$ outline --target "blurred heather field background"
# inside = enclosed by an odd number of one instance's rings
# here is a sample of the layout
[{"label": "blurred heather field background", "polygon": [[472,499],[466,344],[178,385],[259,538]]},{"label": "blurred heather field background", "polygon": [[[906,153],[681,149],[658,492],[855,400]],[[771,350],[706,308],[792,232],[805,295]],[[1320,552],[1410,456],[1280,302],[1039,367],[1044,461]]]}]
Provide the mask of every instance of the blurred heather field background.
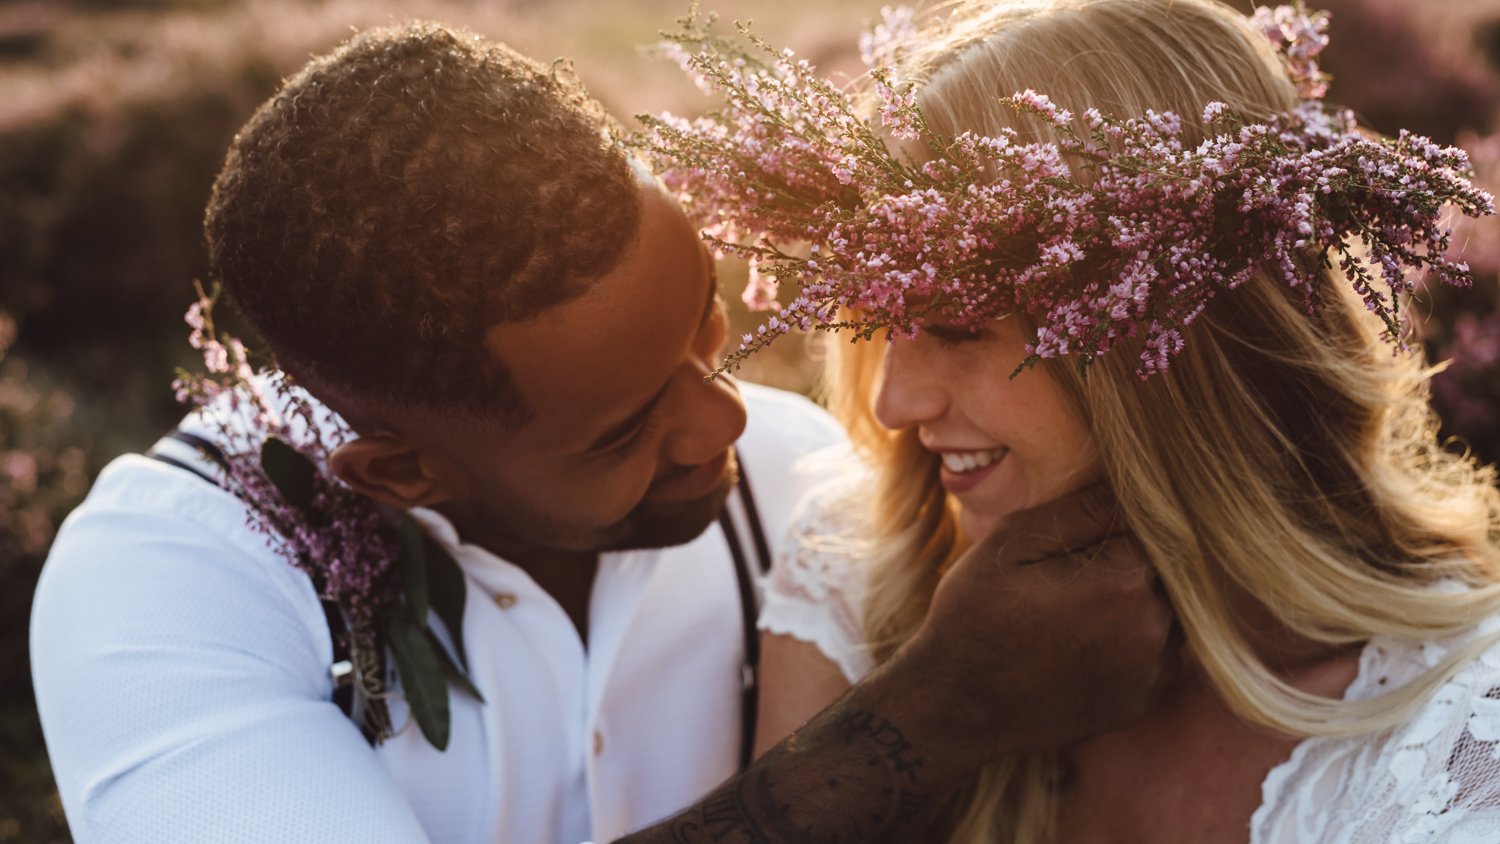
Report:
[{"label": "blurred heather field background", "polygon": [[[31,593],[55,530],[104,464],[122,452],[143,450],[180,416],[168,387],[174,365],[194,365],[181,315],[192,298],[192,281],[206,276],[200,217],[223,152],[239,124],[311,53],[327,51],[354,29],[415,16],[463,24],[543,60],[568,56],[585,84],[622,119],[643,111],[695,114],[711,105],[671,64],[640,55],[686,8],[686,0],[79,0],[0,0],[0,843],[67,841],[30,692],[26,632]],[[1469,149],[1485,187],[1500,188],[1500,0],[1322,0],[1334,15],[1324,66],[1336,76],[1329,100],[1354,108],[1374,130],[1391,133],[1402,127]],[[1456,240],[1481,279],[1472,291],[1431,293],[1420,305],[1430,358],[1454,362],[1434,384],[1435,401],[1456,449],[1470,447],[1485,461],[1500,457],[1500,222],[1489,220],[1462,226]],[[727,19],[751,19],[771,42],[791,47],[835,78],[860,72],[856,35],[878,12],[881,0],[702,0]],[[743,376],[791,389],[808,391],[817,376],[817,345],[788,341],[746,365]],[[721,272],[738,334],[756,322],[737,302],[745,269],[727,263]]]}]

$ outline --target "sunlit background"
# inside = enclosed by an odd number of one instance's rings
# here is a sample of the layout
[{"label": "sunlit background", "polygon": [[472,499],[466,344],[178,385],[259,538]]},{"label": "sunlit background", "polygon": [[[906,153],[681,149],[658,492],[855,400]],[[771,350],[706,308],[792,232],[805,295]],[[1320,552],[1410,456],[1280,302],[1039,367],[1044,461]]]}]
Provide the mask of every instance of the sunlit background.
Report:
[{"label": "sunlit background", "polygon": [[[566,56],[589,89],[620,117],[665,110],[691,115],[712,105],[670,64],[641,54],[687,7],[686,0],[409,0],[101,0],[0,2],[0,843],[69,841],[51,779],[30,689],[26,632],[32,588],[57,526],[108,459],[145,448],[180,416],[168,387],[174,366],[193,364],[181,315],[192,298],[192,282],[207,273],[200,221],[213,177],[234,132],[284,75],[360,28],[415,16],[466,25],[545,61]],[[1326,0],[1335,17],[1324,67],[1336,76],[1329,100],[1354,108],[1371,128],[1390,134],[1404,127],[1471,150],[1482,183],[1500,188],[1500,0]],[[1446,432],[1487,460],[1500,455],[1500,315],[1500,223],[1463,224],[1456,239],[1481,281],[1472,292],[1433,294],[1424,300],[1422,324],[1432,360],[1454,359],[1433,387]],[[861,72],[855,39],[882,4],[876,0],[703,0],[703,7],[729,19],[752,19],[760,33],[842,78]],[[746,378],[807,391],[818,376],[817,346],[789,338],[745,366]],[[745,268],[727,262],[721,272],[737,335],[756,322],[737,302]]]}]

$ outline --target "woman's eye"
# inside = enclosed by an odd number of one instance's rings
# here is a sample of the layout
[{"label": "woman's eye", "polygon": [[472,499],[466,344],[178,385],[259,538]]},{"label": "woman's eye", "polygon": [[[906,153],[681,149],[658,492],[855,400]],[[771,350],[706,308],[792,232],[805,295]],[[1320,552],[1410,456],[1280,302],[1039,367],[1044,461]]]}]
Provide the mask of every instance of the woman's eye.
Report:
[{"label": "woman's eye", "polygon": [[937,339],[940,345],[945,348],[960,344],[973,342],[979,340],[984,334],[984,330],[976,331],[968,328],[953,326],[930,326],[923,329]]}]

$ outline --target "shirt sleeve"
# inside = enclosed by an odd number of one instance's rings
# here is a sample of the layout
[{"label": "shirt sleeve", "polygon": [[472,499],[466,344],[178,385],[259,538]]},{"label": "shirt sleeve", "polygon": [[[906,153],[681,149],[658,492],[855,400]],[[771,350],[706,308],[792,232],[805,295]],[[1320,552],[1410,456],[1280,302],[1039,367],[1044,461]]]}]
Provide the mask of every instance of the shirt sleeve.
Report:
[{"label": "shirt sleeve", "polygon": [[[1348,827],[1350,842],[1410,841],[1437,844],[1500,840],[1500,648],[1494,648],[1468,664],[1439,688],[1412,719],[1391,732],[1380,747],[1376,763],[1348,778],[1358,784]],[[1456,640],[1391,647],[1392,652],[1409,651],[1408,661],[1430,669],[1471,636],[1478,639],[1494,633],[1494,624],[1488,621],[1480,630]],[[1310,803],[1314,795],[1303,793],[1303,800]]]},{"label": "shirt sleeve", "polygon": [[200,480],[161,475],[181,471],[127,457],[136,464],[105,472],[91,497],[64,525],[44,570],[34,601],[31,634],[33,676],[47,745],[72,834],[80,844],[301,842],[419,844],[428,841],[415,816],[361,733],[331,701],[329,632],[309,579],[265,546],[265,538],[246,527],[240,502]]},{"label": "shirt sleeve", "polygon": [[864,552],[867,536],[856,491],[862,475],[850,472],[813,488],[794,511],[790,530],[773,565],[767,584],[759,625],[760,629],[811,643],[840,668],[850,682],[856,682],[873,668],[862,627],[862,606],[865,590]]},{"label": "shirt sleeve", "polygon": [[[1391,729],[1351,736],[1311,738],[1299,744],[1288,761],[1273,769],[1263,785],[1263,803],[1251,821],[1251,844],[1392,844],[1473,844],[1500,841],[1500,648],[1494,648],[1466,665],[1432,694],[1412,718]],[[1359,675],[1346,692],[1346,700],[1367,700],[1413,681],[1474,636],[1492,635],[1496,626],[1493,619],[1476,630],[1451,640],[1420,642],[1377,637],[1364,647]]]}]

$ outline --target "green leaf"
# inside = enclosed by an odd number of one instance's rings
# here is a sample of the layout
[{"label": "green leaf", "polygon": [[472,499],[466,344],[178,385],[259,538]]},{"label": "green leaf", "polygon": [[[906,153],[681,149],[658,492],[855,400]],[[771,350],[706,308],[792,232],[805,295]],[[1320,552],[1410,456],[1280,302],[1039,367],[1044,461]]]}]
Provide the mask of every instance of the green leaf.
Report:
[{"label": "green leaf", "polygon": [[260,452],[262,469],[280,493],[286,503],[301,510],[310,516],[314,515],[312,507],[315,494],[315,480],[317,469],[311,460],[284,441],[276,437],[267,437]]},{"label": "green leaf", "polygon": [[447,686],[439,648],[435,649],[423,629],[405,611],[389,617],[387,638],[394,656],[402,690],[411,712],[423,735],[434,748],[444,751],[449,741],[451,724]]},{"label": "green leaf", "polygon": [[466,599],[466,582],[461,568],[445,548],[431,537],[424,534],[423,543],[427,565],[427,583],[432,609],[442,621],[454,646],[459,663],[467,672],[467,661],[463,638],[463,616]]},{"label": "green leaf", "polygon": [[439,656],[446,677],[463,691],[484,704],[485,700],[464,671],[459,668],[430,627],[425,631],[430,643]]},{"label": "green leaf", "polygon": [[429,589],[427,568],[424,550],[424,534],[419,523],[409,515],[403,515],[400,524],[400,546],[397,565],[405,590],[407,602],[413,617],[419,625],[425,629],[429,610]]}]

